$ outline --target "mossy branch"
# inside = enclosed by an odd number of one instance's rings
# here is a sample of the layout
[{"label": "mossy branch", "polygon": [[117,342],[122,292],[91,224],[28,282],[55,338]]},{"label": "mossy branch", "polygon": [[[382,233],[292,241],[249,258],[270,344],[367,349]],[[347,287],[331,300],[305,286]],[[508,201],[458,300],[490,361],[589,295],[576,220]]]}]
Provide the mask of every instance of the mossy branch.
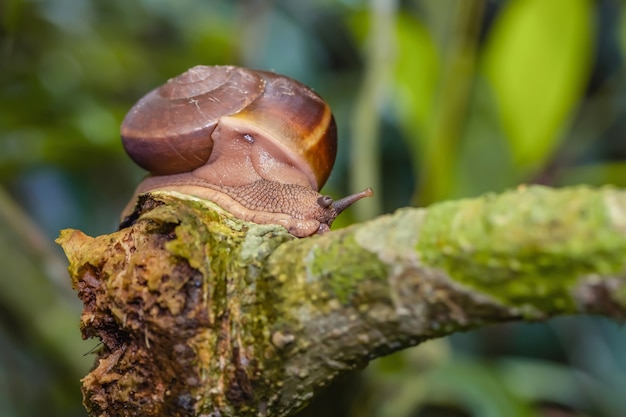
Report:
[{"label": "mossy branch", "polygon": [[131,227],[95,239],[73,230],[64,230],[58,240],[68,256],[73,283],[85,305],[81,323],[84,337],[99,337],[103,343],[95,369],[83,380],[84,401],[91,415],[289,416],[308,402],[318,390],[346,370],[364,366],[373,358],[434,338],[496,322],[521,319],[542,320],[556,315],[593,313],[621,319],[626,311],[626,191],[609,188],[595,189],[580,187],[558,190],[532,186],[497,195],[438,204],[426,209],[405,209],[369,222],[308,239],[295,239],[278,226],[256,225],[239,221],[210,203],[171,192],[153,193],[142,198],[138,221]]}]

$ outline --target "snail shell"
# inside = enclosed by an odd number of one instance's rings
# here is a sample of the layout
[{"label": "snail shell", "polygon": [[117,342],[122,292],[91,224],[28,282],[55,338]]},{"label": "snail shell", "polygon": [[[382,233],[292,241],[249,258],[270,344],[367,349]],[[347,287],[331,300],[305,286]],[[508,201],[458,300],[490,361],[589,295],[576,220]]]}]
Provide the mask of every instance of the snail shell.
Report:
[{"label": "snail shell", "polygon": [[[121,130],[122,142],[128,154],[137,164],[151,173],[138,187],[136,194],[156,190],[173,190],[194,195],[211,200],[245,220],[282,224],[295,236],[306,236],[328,228],[342,207],[327,196],[322,196],[317,192],[327,180],[335,160],[337,145],[336,125],[329,107],[316,93],[297,81],[274,73],[231,66],[196,66],[147,94],[130,110],[123,122]],[[122,215],[129,216],[134,205],[134,198]]]}]

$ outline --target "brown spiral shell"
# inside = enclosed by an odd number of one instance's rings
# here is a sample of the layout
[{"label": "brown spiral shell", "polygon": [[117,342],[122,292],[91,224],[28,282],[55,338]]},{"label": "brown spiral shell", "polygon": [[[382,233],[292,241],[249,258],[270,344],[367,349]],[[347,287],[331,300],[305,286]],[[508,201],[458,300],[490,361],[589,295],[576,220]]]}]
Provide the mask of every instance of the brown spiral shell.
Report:
[{"label": "brown spiral shell", "polygon": [[284,158],[304,172],[315,190],[319,190],[330,175],[335,158],[337,145],[336,128],[333,116],[327,104],[316,94],[306,86],[290,78],[265,71],[258,71],[232,66],[195,66],[144,96],[129,112],[123,122],[121,132],[124,147],[129,155],[137,164],[155,175],[167,175],[189,172],[206,164],[210,157],[213,144],[212,134],[222,117],[234,118],[272,138],[273,144],[272,152],[281,152]]}]

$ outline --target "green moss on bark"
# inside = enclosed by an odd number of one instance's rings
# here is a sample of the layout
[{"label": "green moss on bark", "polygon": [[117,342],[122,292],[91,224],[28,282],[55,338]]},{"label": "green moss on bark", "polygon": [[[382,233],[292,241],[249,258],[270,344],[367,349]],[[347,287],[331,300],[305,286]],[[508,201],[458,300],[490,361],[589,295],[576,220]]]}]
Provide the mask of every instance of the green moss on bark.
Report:
[{"label": "green moss on bark", "polygon": [[352,297],[358,290],[364,280],[380,279],[383,283],[388,277],[387,266],[379,260],[376,254],[366,252],[356,241],[353,234],[345,234],[342,239],[328,240],[321,244],[312,247],[309,269],[310,273],[320,278],[331,293],[335,297],[343,304],[349,303]]},{"label": "green moss on bark", "polygon": [[522,307],[538,307],[542,312],[575,310],[575,302],[570,291],[580,278],[590,273],[616,274],[624,270],[624,251],[626,247],[626,237],[623,218],[616,217],[612,207],[616,204],[626,205],[624,193],[610,188],[599,191],[584,187],[555,191],[544,187],[534,186],[496,195],[491,195],[476,199],[441,203],[430,208],[423,224],[417,249],[424,265],[445,269],[451,278],[491,295],[507,304]]}]

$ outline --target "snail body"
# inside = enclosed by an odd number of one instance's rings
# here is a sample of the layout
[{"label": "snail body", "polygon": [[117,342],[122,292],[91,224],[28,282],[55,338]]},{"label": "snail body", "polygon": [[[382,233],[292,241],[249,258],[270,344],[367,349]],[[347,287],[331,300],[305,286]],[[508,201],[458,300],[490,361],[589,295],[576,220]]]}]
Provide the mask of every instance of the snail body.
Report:
[{"label": "snail body", "polygon": [[356,200],[372,194],[370,189],[337,201],[318,192],[329,176],[335,159],[337,144],[335,121],[327,104],[311,90],[295,80],[272,73],[231,66],[196,66],[147,94],[130,110],[122,124],[121,133],[123,145],[129,155],[137,164],[151,173],[138,187],[132,200],[122,214],[123,219],[131,214],[137,194],[158,190],[172,190],[210,200],[242,219],[258,223],[283,225],[292,234],[302,237],[326,231],[339,213]]}]

